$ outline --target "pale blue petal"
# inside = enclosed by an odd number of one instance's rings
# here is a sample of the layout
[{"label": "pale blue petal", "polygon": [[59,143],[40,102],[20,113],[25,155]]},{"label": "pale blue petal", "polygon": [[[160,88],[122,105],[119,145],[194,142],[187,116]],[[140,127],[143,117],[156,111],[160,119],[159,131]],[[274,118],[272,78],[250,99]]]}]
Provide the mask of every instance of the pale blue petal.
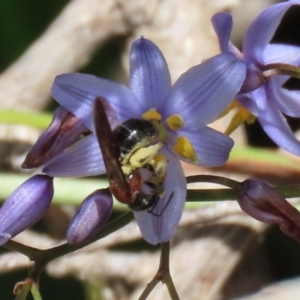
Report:
[{"label": "pale blue petal", "polygon": [[258,108],[253,96],[253,92],[251,93],[249,93],[240,95],[236,98],[240,104],[242,106],[249,111],[254,115],[257,116],[258,112]]},{"label": "pale blue petal", "polygon": [[111,81],[99,78],[92,75],[76,73],[72,73],[68,74],[63,74],[56,77],[52,87],[52,94],[56,101],[60,103],[63,107],[72,113],[78,118],[81,119],[88,128],[93,131],[94,126],[93,121],[93,110],[95,98],[100,96],[106,98],[114,110],[118,119],[121,122],[129,118],[137,118],[141,116],[142,112],[141,107],[139,103],[132,93],[124,86]]},{"label": "pale blue petal", "polygon": [[[228,160],[230,152],[234,144],[233,140],[229,137],[220,132],[208,127],[204,127],[200,129],[193,131],[185,131],[179,130],[177,135],[183,136],[189,139],[193,146],[197,156],[198,161],[198,165],[206,167],[215,167],[223,165]],[[182,160],[191,163],[189,160],[180,158]]]},{"label": "pale blue petal", "polygon": [[300,47],[298,46],[283,44],[268,44],[265,49],[263,55],[264,64],[277,63],[281,63],[290,64],[296,66],[298,66],[300,62]]},{"label": "pale blue petal", "polygon": [[[285,114],[292,117],[300,117],[300,91],[298,90],[289,90],[285,88],[281,87],[281,79],[279,75],[275,77],[271,78],[268,83],[269,88],[273,95],[271,99],[272,99],[279,109]],[[281,76],[282,77],[287,77],[285,76]]]},{"label": "pale blue petal", "polygon": [[221,13],[217,13],[212,17],[211,21],[218,38],[221,52],[224,53],[224,52],[228,52],[228,46],[233,25],[232,16],[229,14],[225,12],[219,12]]},{"label": "pale blue petal", "polygon": [[279,146],[285,150],[298,156],[300,156],[300,142],[297,140],[284,117],[277,107],[269,100],[269,94],[266,94],[265,89],[260,89],[256,93],[257,100],[256,100],[259,105],[258,120],[262,126],[264,130],[275,143]]},{"label": "pale blue petal", "polygon": [[190,69],[179,78],[175,83],[167,97],[163,111],[163,117],[166,118],[174,114],[179,114],[183,119],[185,124],[185,128],[189,130],[194,130],[202,127],[216,120],[222,111],[227,108],[239,90],[245,78],[246,71],[246,67],[245,63],[239,60],[232,53],[226,53],[214,57]]},{"label": "pale blue petal", "polygon": [[243,42],[243,52],[246,60],[255,64],[259,64],[263,65],[263,54],[266,47],[269,43],[273,36],[277,28],[280,23],[282,18],[286,12],[294,3],[290,2],[286,2],[273,5],[264,10],[252,23],[246,33]]},{"label": "pale blue petal", "polygon": [[169,241],[174,235],[177,227],[182,215],[186,199],[186,181],[182,167],[177,157],[170,153],[169,150],[163,149],[162,153],[164,153],[168,159],[167,172],[164,189],[165,192],[163,198],[159,200],[154,212],[159,214],[164,208],[171,194],[174,192],[173,196],[167,207],[161,216],[156,216],[146,211],[133,212],[141,232],[146,241],[151,244],[156,244]]},{"label": "pale blue petal", "polygon": [[151,108],[155,108],[160,111],[164,99],[171,86],[170,75],[166,61],[163,55],[157,46],[150,41],[144,38],[139,38],[132,46],[130,60],[130,88],[132,92],[140,102],[140,104],[145,112]]},{"label": "pale blue petal", "polygon": [[93,176],[101,174],[105,174],[106,172],[101,152],[99,146],[98,141],[93,133],[74,144],[59,155],[44,165],[43,172],[51,176],[56,177],[76,177]]}]

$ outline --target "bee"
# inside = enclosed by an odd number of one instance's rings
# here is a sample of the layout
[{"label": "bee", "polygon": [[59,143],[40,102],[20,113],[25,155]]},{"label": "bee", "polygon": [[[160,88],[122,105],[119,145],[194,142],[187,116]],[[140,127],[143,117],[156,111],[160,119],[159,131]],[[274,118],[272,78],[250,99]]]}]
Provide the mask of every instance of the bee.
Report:
[{"label": "bee", "polygon": [[[114,113],[107,100],[101,97],[95,98],[94,115],[95,131],[102,154],[110,186],[111,191],[115,198],[122,203],[127,204],[129,208],[135,211],[147,210],[151,213],[164,193],[164,183],[166,172],[166,158],[162,155],[158,154],[158,150],[162,148],[164,139],[158,121],[152,121],[140,119],[129,119],[112,129],[106,112]],[[171,195],[168,201],[169,202],[173,195]]]}]

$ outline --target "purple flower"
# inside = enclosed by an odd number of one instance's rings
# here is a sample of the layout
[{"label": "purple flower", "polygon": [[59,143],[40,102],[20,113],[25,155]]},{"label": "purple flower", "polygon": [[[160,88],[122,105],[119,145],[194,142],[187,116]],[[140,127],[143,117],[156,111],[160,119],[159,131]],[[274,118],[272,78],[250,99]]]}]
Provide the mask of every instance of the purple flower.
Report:
[{"label": "purple flower", "polygon": [[284,149],[296,155],[300,155],[300,142],[296,139],[287,122],[283,114],[293,117],[300,117],[300,107],[299,92],[286,89],[282,86],[290,76],[285,75],[281,75],[269,77],[264,76],[265,65],[276,63],[287,64],[298,67],[300,62],[300,47],[292,45],[276,43],[272,43],[272,38],[279,26],[281,21],[288,9],[293,6],[300,5],[300,1],[287,1],[287,2],[276,4],[271,6],[262,12],[252,23],[246,33],[242,44],[243,54],[230,43],[229,39],[232,28],[232,17],[226,13],[218,13],[212,18],[212,22],[219,39],[220,48],[222,53],[232,52],[240,59],[246,62],[247,66],[247,75],[246,80],[237,98],[240,104],[249,110],[255,115],[265,131],[275,143]]},{"label": "purple flower", "polygon": [[[164,194],[155,207],[155,212],[164,212],[160,217],[145,211],[134,212],[139,227],[145,239],[152,244],[168,241],[173,235],[181,217],[185,202],[186,194],[186,180],[179,160],[208,167],[219,166],[226,162],[233,143],[230,138],[206,126],[215,120],[228,105],[239,90],[245,78],[245,64],[237,59],[233,54],[229,53],[222,54],[207,60],[203,63],[190,69],[179,78],[172,86],[166,61],[158,47],[150,41],[144,38],[139,38],[132,46],[130,58],[130,88],[110,81],[85,74],[64,74],[56,77],[52,90],[53,96],[59,103],[63,107],[81,121],[91,133],[65,149],[62,153],[53,158],[44,165],[43,171],[47,174],[53,176],[89,176],[105,173],[105,168],[95,133],[93,114],[94,102],[97,97],[106,98],[112,109],[107,112],[112,128],[125,121],[134,118],[139,119],[156,118],[164,128],[167,134],[158,153],[163,155],[167,159],[166,176],[164,180]],[[172,194],[172,200],[165,206]]]},{"label": "purple flower", "polygon": [[70,224],[67,233],[67,239],[70,244],[75,244],[77,245],[84,244],[89,241],[100,231],[103,226],[109,219],[112,211],[113,201],[111,193],[108,188],[103,190],[97,190],[87,197],[86,197],[77,211]]},{"label": "purple flower", "polygon": [[242,184],[241,190],[239,191],[237,199],[242,210],[254,218],[262,222],[272,224],[278,224],[284,233],[294,239],[300,242],[300,212],[294,207],[273,188],[263,181],[258,179],[247,179]]},{"label": "purple flower", "polygon": [[0,245],[4,244],[13,237],[34,224],[40,219],[41,219],[48,209],[51,203],[54,194],[53,183],[53,178],[46,175],[35,175],[19,186],[5,201],[0,210]]}]

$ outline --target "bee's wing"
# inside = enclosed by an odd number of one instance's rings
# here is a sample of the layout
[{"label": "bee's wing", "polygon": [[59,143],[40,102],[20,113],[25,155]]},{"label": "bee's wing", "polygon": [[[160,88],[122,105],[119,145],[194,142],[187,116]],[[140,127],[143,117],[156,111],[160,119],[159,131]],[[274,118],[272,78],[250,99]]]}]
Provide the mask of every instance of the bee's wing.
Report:
[{"label": "bee's wing", "polygon": [[131,202],[131,194],[129,185],[125,177],[120,164],[118,155],[119,155],[114,146],[113,141],[113,134],[107,115],[106,110],[113,110],[106,99],[102,97],[98,97],[95,99],[94,110],[94,123],[96,134],[103,158],[111,190],[114,195],[119,201],[127,204]]}]

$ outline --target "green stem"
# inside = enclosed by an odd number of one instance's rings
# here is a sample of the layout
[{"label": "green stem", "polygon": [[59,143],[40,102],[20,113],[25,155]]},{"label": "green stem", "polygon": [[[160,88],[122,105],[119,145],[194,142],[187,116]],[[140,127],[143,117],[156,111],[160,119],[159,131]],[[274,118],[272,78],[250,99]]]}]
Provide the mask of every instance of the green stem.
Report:
[{"label": "green stem", "polygon": [[283,185],[281,186],[274,186],[275,189],[285,198],[293,198],[300,197],[300,185]]},{"label": "green stem", "polygon": [[21,253],[26,256],[30,259],[33,257],[38,256],[42,250],[25,245],[12,240],[9,241],[3,245],[3,247]]},{"label": "green stem", "polygon": [[186,179],[188,184],[192,183],[196,183],[205,182],[218,184],[226,186],[233,189],[234,190],[239,190],[241,186],[241,183],[237,181],[225,177],[210,175],[196,175],[194,176],[188,176]]},{"label": "green stem", "polygon": [[67,243],[51,248],[44,250],[39,249],[30,247],[16,242],[12,240],[6,243],[3,247],[16,251],[25,255],[32,261],[36,262],[30,271],[29,278],[34,281],[38,282],[39,275],[43,270],[46,264],[51,261],[57,258],[73,252],[86,246],[98,240],[103,238],[130,223],[134,219],[133,214],[130,210],[129,212],[125,213],[119,217],[105,225],[97,235],[93,239],[89,241],[85,244],[77,245],[71,245]]},{"label": "green stem", "polygon": [[266,78],[277,75],[286,75],[291,76],[295,78],[299,78],[300,80],[300,68],[288,64],[278,63],[272,63],[274,64],[269,64],[264,66],[263,69],[263,74]]},{"label": "green stem", "polygon": [[161,244],[161,253],[159,269],[154,277],[147,285],[147,286],[139,298],[139,300],[145,300],[153,290],[158,283],[161,282],[166,284],[171,298],[173,300],[179,300],[179,297],[174,284],[171,277],[170,272],[169,265],[170,243],[166,242]]},{"label": "green stem", "polygon": [[[205,175],[187,176],[187,184],[193,183],[206,182],[214,183],[227,186],[232,189],[191,189],[187,191],[187,202],[209,202],[216,201],[237,200],[237,193],[240,189],[241,183],[237,181],[219,176]],[[300,196],[300,185],[280,185],[276,186],[272,186],[285,198],[295,198]]]},{"label": "green stem", "polygon": [[35,300],[42,300],[41,293],[40,295],[39,289],[37,284],[33,283],[31,290],[32,295],[34,299]]},{"label": "green stem", "polygon": [[153,290],[158,283],[160,281],[155,278],[153,278],[147,285],[146,287],[138,299],[139,300],[146,300],[147,298]]},{"label": "green stem", "polygon": [[[206,202],[224,201],[231,200],[236,200],[237,196],[237,191],[236,191],[232,189],[225,188],[227,189],[202,189],[200,190],[196,189],[192,189],[187,191],[187,202],[191,202],[195,203],[196,202],[200,202],[199,204],[201,207],[201,203]],[[194,206],[190,204],[191,208]],[[190,208],[189,206],[186,208]]]},{"label": "green stem", "polygon": [[169,294],[172,300],[178,300],[180,299],[172,279],[170,272],[169,262],[170,250],[170,242],[165,242],[167,243],[162,243],[162,247],[159,272],[157,273],[162,273],[161,276],[161,282],[165,283],[169,292]]},{"label": "green stem", "polygon": [[39,277],[40,274],[43,270],[47,263],[55,259],[65,255],[71,253],[88,245],[98,240],[103,238],[128,224],[134,219],[132,211],[125,213],[119,217],[104,226],[98,234],[90,241],[83,245],[71,245],[67,243],[51,248],[44,250],[39,250],[39,252],[34,252],[30,257],[31,260],[35,261],[35,265],[33,267],[30,272],[29,277],[35,280]]}]

